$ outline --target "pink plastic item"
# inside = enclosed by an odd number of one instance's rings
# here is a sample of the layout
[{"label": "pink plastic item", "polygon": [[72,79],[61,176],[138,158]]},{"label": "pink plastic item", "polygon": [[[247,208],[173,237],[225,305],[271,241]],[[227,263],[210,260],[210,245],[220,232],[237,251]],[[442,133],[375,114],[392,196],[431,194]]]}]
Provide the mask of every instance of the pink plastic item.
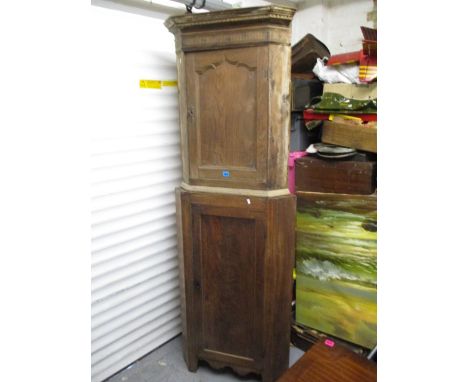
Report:
[{"label": "pink plastic item", "polygon": [[326,339],[324,342],[325,345],[329,347],[334,347],[335,344],[334,341],[330,340],[331,339]]},{"label": "pink plastic item", "polygon": [[307,155],[307,151],[297,151],[289,153],[288,162],[288,186],[289,190],[291,193],[295,193],[295,161],[296,159]]}]

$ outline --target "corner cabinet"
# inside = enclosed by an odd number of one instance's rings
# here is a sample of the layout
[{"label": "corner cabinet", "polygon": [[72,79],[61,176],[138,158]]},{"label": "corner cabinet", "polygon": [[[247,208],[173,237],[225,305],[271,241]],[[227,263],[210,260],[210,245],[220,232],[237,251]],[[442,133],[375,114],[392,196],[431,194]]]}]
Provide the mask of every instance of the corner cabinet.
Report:
[{"label": "corner cabinet", "polygon": [[287,191],[287,165],[289,130],[290,24],[294,11],[287,8],[272,6],[171,17],[165,24],[176,36],[180,109],[181,147],[183,166],[183,184],[176,190],[182,303],[184,356],[190,371],[196,371],[199,359],[206,361],[214,368],[230,367],[239,374],[259,373],[265,382],[273,382],[288,368],[292,285],[292,269],[294,264],[295,214],[296,198]]}]

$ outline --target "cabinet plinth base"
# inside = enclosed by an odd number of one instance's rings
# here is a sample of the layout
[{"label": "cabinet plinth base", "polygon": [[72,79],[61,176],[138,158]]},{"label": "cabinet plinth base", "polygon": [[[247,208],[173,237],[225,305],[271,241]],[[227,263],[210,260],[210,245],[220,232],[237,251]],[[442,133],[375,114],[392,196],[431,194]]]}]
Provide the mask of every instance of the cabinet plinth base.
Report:
[{"label": "cabinet plinth base", "polygon": [[229,363],[223,363],[215,361],[209,360],[201,359],[194,362],[186,362],[188,370],[191,372],[196,373],[198,369],[199,362],[203,362],[207,365],[213,369],[218,370],[229,369],[238,375],[244,377],[250,374],[255,374],[261,377],[262,382],[274,382],[280,376],[288,369],[288,364],[280,370],[275,377],[269,372],[263,372],[256,370],[233,365]]}]

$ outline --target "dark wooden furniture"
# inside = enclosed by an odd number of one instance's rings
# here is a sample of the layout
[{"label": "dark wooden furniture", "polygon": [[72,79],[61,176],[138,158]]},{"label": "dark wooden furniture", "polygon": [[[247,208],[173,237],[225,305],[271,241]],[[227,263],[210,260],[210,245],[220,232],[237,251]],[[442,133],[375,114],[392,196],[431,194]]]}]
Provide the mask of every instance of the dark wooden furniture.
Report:
[{"label": "dark wooden furniture", "polygon": [[305,72],[311,72],[316,63],[318,58],[330,57],[330,52],[328,48],[319,40],[311,34],[307,34],[298,42],[292,47],[292,72],[298,73]]},{"label": "dark wooden furniture", "polygon": [[301,191],[331,193],[369,195],[375,192],[377,181],[377,161],[357,160],[353,158],[346,160],[323,159],[313,156],[307,156],[295,160],[295,183],[296,191]]},{"label": "dark wooden furniture", "polygon": [[291,195],[275,197],[255,197],[189,192],[178,189],[177,193],[180,231],[180,256],[182,288],[185,292],[183,310],[185,357],[190,371],[195,371],[199,358],[208,361],[210,365],[216,368],[228,366],[242,375],[251,372],[262,374],[263,381],[274,381],[288,366],[292,276],[291,272],[294,261],[294,241],[295,197]]},{"label": "dark wooden furniture", "polygon": [[323,341],[312,346],[310,350],[303,355],[292,368],[287,371],[277,382],[377,382],[377,367],[376,363],[354,353],[348,349],[335,343],[332,347],[327,346]]},{"label": "dark wooden furniture", "polygon": [[276,380],[288,368],[293,264],[294,256],[295,197],[287,191],[287,164],[289,133],[290,24],[294,11],[287,8],[272,6],[171,17],[165,24],[175,34],[177,52],[183,182],[177,193],[177,203],[184,353],[189,370],[196,371],[200,359],[217,368],[229,367],[240,374],[257,373],[267,382]]}]

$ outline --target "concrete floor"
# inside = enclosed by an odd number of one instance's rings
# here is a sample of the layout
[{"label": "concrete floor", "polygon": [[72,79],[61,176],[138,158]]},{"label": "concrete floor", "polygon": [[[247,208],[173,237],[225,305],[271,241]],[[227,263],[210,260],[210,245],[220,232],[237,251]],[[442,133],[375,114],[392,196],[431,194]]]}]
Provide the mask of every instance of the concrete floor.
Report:
[{"label": "concrete floor", "polygon": [[[105,382],[233,382],[237,381],[244,382],[259,382],[260,378],[253,375],[242,377],[238,376],[228,369],[218,371],[211,368],[205,364],[200,363],[196,373],[192,373],[188,371],[182,354],[181,343],[181,336],[179,336],[150,353],[124,370],[110,378]],[[296,362],[303,355],[303,351],[291,345],[290,352],[290,366]]]}]

